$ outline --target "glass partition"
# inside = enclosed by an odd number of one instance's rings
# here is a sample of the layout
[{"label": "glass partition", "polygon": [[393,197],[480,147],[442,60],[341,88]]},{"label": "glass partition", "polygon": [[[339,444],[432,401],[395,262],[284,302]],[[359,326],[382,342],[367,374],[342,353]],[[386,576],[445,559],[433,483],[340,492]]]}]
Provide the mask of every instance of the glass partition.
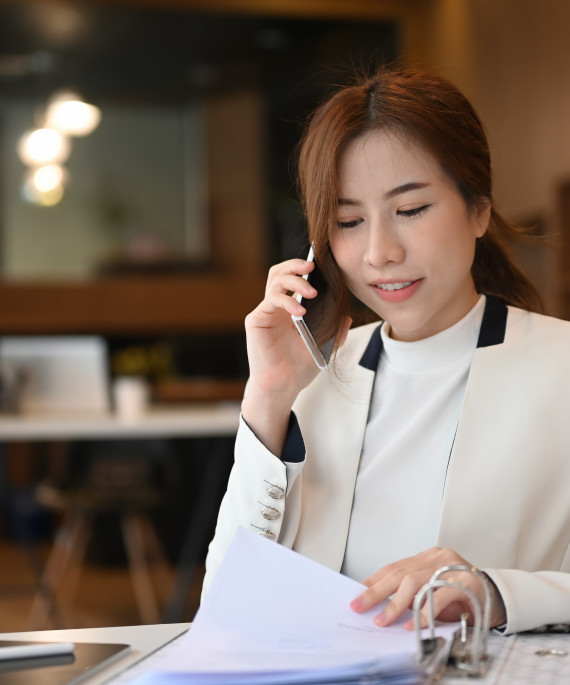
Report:
[{"label": "glass partition", "polygon": [[[392,59],[398,55],[398,28],[395,21],[280,17],[241,13],[200,12],[148,3],[51,2],[47,0],[0,1],[0,277],[9,280],[77,280],[138,265],[150,268],[202,268],[212,262],[213,231],[220,230],[232,236],[233,226],[216,227],[212,209],[212,185],[221,174],[209,174],[210,142],[220,133],[209,129],[208,106],[218,98],[252,92],[262,104],[264,120],[250,124],[256,133],[255,147],[263,150],[266,175],[260,182],[267,197],[243,200],[263,204],[269,263],[300,250],[305,238],[291,169],[294,151],[306,115],[349,70]],[[62,183],[55,191],[39,191],[34,169],[22,162],[17,152],[23,134],[43,124],[41,115],[52,98],[63,90],[75,92],[82,101],[100,108],[101,120],[91,134],[67,137],[68,155],[58,168],[44,171],[41,182],[49,186],[55,173]],[[242,136],[237,121],[232,136]],[[216,165],[222,164],[218,145]],[[227,167],[239,168],[234,159]]]}]

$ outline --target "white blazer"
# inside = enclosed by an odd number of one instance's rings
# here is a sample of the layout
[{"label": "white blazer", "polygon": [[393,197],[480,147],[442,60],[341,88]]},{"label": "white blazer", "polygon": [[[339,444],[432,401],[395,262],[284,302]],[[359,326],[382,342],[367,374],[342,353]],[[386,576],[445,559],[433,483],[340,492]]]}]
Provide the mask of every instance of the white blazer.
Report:
[{"label": "white blazer", "polygon": [[[488,296],[446,477],[437,541],[438,546],[450,548],[486,572],[498,586],[507,607],[507,633],[531,629],[545,624],[570,623],[570,323],[510,307]],[[215,536],[209,547],[204,585],[205,592],[239,524],[249,527],[335,570],[341,569],[347,540],[354,491],[376,369],[381,351],[378,323],[353,329],[332,368],[322,372],[297,398],[282,459],[275,457],[260,443],[242,419],[236,442],[235,462],[220,510]]]}]

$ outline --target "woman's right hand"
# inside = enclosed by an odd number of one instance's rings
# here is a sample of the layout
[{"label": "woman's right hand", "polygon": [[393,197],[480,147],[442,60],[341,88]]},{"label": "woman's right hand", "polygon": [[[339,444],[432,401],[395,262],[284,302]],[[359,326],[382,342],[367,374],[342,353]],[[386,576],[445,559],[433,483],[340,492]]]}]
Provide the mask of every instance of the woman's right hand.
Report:
[{"label": "woman's right hand", "polygon": [[290,315],[304,315],[305,309],[297,301],[293,294],[298,293],[305,298],[314,298],[317,294],[315,288],[302,276],[311,272],[315,263],[299,259],[292,259],[273,266],[269,270],[264,299],[245,319],[245,323],[250,376],[249,384],[255,384],[269,396],[285,396],[295,398],[299,391],[308,384],[317,375],[318,370],[295,327]]},{"label": "woman's right hand", "polygon": [[279,455],[284,441],[291,408],[298,393],[314,379],[319,371],[303,342],[292,320],[290,315],[303,315],[305,311],[292,294],[297,293],[308,299],[317,296],[317,291],[302,276],[311,272],[315,263],[300,259],[293,259],[275,265],[269,270],[264,299],[245,319],[248,358],[250,373],[247,390],[242,406],[243,417],[257,436],[274,454]]}]

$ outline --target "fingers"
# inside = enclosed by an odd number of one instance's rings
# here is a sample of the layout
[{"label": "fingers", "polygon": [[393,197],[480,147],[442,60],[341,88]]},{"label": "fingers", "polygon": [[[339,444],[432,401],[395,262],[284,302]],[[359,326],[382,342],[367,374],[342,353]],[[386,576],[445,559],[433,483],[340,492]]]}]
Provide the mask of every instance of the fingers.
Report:
[{"label": "fingers", "polygon": [[[412,608],[416,595],[427,582],[425,571],[419,571],[404,576],[398,586],[391,599],[382,610],[373,620],[376,625],[384,627],[392,624],[398,620],[408,609]],[[459,589],[453,588],[439,588],[433,594],[433,603],[434,617],[442,620],[453,621],[459,620],[461,613],[466,612],[473,615],[468,601],[464,593]],[[360,613],[373,607],[392,594],[386,588],[390,587],[389,581],[385,583],[377,583],[350,604],[352,608]],[[428,623],[428,608],[426,604],[421,613],[422,627],[426,627]],[[413,629],[415,621],[411,620],[404,625],[409,629]],[[357,605],[361,609],[356,609]]]},{"label": "fingers", "polygon": [[362,582],[369,588],[353,604],[359,606],[358,611],[366,611],[395,593],[400,592],[402,597],[404,592],[415,594],[431,576],[434,571],[444,565],[441,555],[442,550],[438,548],[432,548],[412,557],[406,558],[388,565],[383,568]]},{"label": "fingers", "polygon": [[314,263],[299,259],[294,259],[272,266],[269,270],[265,291],[265,296],[262,302],[246,318],[246,325],[251,324],[260,325],[259,316],[263,327],[263,316],[272,315],[278,310],[283,310],[290,315],[301,316],[307,312],[292,294],[297,293],[308,299],[316,297],[317,291],[303,276],[308,274],[314,269]]},{"label": "fingers", "polygon": [[404,612],[412,606],[415,596],[425,583],[425,573],[421,571],[404,575],[394,589],[395,577],[389,577],[371,587],[361,595],[363,611],[373,607],[391,595],[392,598],[378,615],[374,617],[374,622],[381,627],[390,625],[400,618]]},{"label": "fingers", "polygon": [[258,313],[263,314],[272,315],[278,310],[284,310],[288,315],[302,316],[306,310],[294,297],[283,292],[278,292],[274,293],[268,293],[262,302],[251,313],[246,320],[246,324],[249,319],[255,318]]},{"label": "fingers", "polygon": [[[452,622],[460,620],[462,614],[468,614],[468,624],[472,626],[473,622],[474,611],[469,600],[466,595],[461,589],[452,587],[443,587],[435,590],[432,595],[433,609],[433,617],[443,621],[447,621]],[[428,627],[430,610],[426,601],[420,613],[421,619],[421,628]],[[415,628],[415,623],[412,618],[404,624],[405,629],[412,630]]]},{"label": "fingers", "polygon": [[265,297],[245,318],[246,329],[251,328],[263,328],[273,326],[273,316],[277,311],[281,310],[289,315],[301,316],[305,314],[305,309],[291,293],[298,292],[304,297],[309,298],[315,297],[317,293],[316,289],[301,275],[308,274],[314,268],[314,264],[300,259],[295,259],[272,266],[269,270],[265,291]]},{"label": "fingers", "polygon": [[314,263],[299,259],[293,259],[272,266],[269,271],[266,287],[266,297],[276,293],[285,293],[287,292],[298,293],[305,297],[312,297],[316,296],[317,290],[302,276],[307,276],[314,268]]},{"label": "fingers", "polygon": [[[391,598],[373,620],[378,626],[387,626],[398,620],[406,610],[411,608],[417,594],[438,569],[450,565],[471,565],[451,549],[432,548],[413,557],[407,558],[384,567],[364,582],[368,588],[351,603],[351,608],[360,614]],[[473,616],[466,593],[461,588],[445,587],[436,590],[433,594],[433,603],[434,617],[446,621],[459,621],[462,613],[467,612]],[[485,590],[479,579],[471,574],[460,571],[446,574],[443,578],[469,588],[483,606],[485,598]],[[493,596],[493,607],[500,607],[493,612],[492,626],[504,621],[505,612],[503,603],[499,596],[499,601]],[[424,606],[421,613],[423,626],[427,625],[428,607]],[[406,628],[413,628],[413,621],[407,621]]]}]

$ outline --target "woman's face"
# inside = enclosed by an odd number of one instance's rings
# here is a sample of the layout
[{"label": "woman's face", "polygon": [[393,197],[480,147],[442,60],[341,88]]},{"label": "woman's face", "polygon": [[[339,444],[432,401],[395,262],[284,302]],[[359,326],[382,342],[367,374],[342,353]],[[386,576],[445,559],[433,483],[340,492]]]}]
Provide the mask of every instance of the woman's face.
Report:
[{"label": "woman's face", "polygon": [[332,252],[350,290],[360,300],[390,324],[392,338],[413,341],[437,334],[460,320],[474,305],[478,298],[471,273],[476,239],[484,234],[490,217],[490,204],[481,209],[469,208],[453,182],[430,154],[418,145],[404,143],[390,133],[376,132],[351,141],[341,156],[338,169],[339,199],[336,221],[331,229],[330,241]]}]

